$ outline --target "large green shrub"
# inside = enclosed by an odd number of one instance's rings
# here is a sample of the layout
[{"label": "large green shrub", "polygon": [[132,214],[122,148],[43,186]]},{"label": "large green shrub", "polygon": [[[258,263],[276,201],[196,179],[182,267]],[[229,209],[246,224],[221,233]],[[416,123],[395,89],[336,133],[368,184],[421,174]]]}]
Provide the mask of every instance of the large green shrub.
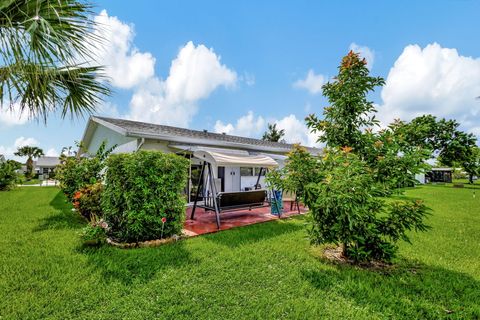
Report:
[{"label": "large green shrub", "polygon": [[105,180],[105,188],[102,197],[102,203],[104,218],[109,226],[109,236],[119,241],[130,242],[149,240],[168,237],[181,232],[185,217],[185,201],[182,192],[187,182],[189,163],[188,159],[175,155],[152,151],[140,151],[135,153],[112,155],[107,159],[107,170]]},{"label": "large green shrub", "polygon": [[346,147],[342,150],[334,149],[327,150],[321,161],[321,168],[318,182],[311,183],[305,187],[304,202],[310,208],[311,218],[309,230],[310,239],[313,244],[333,243],[343,246],[343,255],[356,261],[381,260],[388,261],[392,259],[396,253],[398,240],[409,241],[406,232],[410,230],[424,231],[428,228],[423,221],[428,209],[419,201],[392,201],[387,202],[374,196],[376,191],[373,176],[371,170],[365,161],[361,160]]},{"label": "large green shrub", "polygon": [[55,176],[60,183],[60,187],[70,201],[73,201],[73,199],[75,192],[88,185],[93,184],[102,180],[104,172],[106,159],[116,146],[116,145],[107,150],[106,145],[106,140],[100,146],[95,155],[90,155],[86,157],[68,156],[63,155],[61,158],[61,163],[56,170]]},{"label": "large green shrub", "polygon": [[15,161],[7,160],[7,161],[0,163],[0,190],[6,190],[10,189],[16,185],[20,180],[20,179],[16,171],[19,167],[17,163]]},{"label": "large green shrub", "polygon": [[58,181],[60,182],[60,187],[69,200],[73,200],[75,192],[88,185],[95,183],[100,180],[101,176],[100,174],[102,167],[97,158],[86,158],[68,157],[63,159],[57,170],[56,176]]}]

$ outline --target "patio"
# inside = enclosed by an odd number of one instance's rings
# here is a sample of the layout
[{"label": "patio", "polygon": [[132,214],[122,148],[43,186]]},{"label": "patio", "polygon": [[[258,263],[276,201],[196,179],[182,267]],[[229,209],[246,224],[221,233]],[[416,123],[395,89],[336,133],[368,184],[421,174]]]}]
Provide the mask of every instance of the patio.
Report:
[{"label": "patio", "polygon": [[[270,207],[261,207],[253,208],[252,210],[244,209],[233,211],[222,212],[220,216],[221,218],[221,226],[219,230],[217,227],[215,217],[215,212],[211,211],[206,211],[202,208],[197,208],[195,212],[195,218],[191,221],[190,214],[193,207],[188,207],[186,211],[187,218],[185,222],[184,231],[188,236],[193,236],[221,231],[243,226],[244,226],[271,221],[280,219],[279,217],[270,213]],[[290,208],[290,202],[283,202],[283,209],[281,219],[288,218],[299,214],[299,213],[295,205],[292,211]],[[307,209],[300,205],[300,214],[307,213]]]}]

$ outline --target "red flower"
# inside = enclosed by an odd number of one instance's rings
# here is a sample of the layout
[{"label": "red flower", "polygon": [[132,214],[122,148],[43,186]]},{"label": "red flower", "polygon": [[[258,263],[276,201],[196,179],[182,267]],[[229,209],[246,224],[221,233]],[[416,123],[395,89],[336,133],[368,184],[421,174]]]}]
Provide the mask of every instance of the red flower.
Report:
[{"label": "red flower", "polygon": [[161,220],[163,224],[165,223],[167,219],[166,219],[164,216]]}]

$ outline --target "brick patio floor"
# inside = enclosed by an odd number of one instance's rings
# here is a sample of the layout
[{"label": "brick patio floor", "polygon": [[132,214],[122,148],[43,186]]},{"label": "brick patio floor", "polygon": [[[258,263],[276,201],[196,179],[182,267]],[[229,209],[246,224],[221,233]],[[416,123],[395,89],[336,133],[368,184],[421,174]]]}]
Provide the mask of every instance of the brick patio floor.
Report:
[{"label": "brick patio floor", "polygon": [[[251,210],[245,209],[233,211],[227,211],[220,214],[221,230],[227,230],[232,228],[255,224],[279,219],[278,216],[270,214],[270,207],[259,207]],[[206,211],[202,208],[197,208],[195,212],[195,216],[192,221],[190,218],[192,207],[188,207],[186,211],[187,218],[185,223],[184,230],[187,235],[192,236],[215,232],[219,231],[216,224],[215,213],[212,211]],[[284,202],[281,219],[286,218],[299,214],[296,206],[290,211],[290,202]],[[307,210],[300,205],[300,211],[303,215]]]}]

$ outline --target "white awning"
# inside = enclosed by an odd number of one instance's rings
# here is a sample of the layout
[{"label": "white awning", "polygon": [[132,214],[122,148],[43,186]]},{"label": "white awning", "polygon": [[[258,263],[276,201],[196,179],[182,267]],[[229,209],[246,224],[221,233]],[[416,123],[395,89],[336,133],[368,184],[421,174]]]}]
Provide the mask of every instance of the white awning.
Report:
[{"label": "white awning", "polygon": [[231,154],[249,155],[249,152],[245,150],[234,149],[218,148],[208,147],[202,146],[182,145],[170,144],[169,147],[181,150],[193,152],[200,150],[201,151],[209,151],[222,153]]},{"label": "white awning", "polygon": [[278,163],[270,157],[265,155],[254,155],[234,154],[219,152],[215,152],[208,150],[201,150],[200,148],[193,152],[194,157],[218,166],[225,166],[248,167],[258,167],[269,168],[278,167]]}]

